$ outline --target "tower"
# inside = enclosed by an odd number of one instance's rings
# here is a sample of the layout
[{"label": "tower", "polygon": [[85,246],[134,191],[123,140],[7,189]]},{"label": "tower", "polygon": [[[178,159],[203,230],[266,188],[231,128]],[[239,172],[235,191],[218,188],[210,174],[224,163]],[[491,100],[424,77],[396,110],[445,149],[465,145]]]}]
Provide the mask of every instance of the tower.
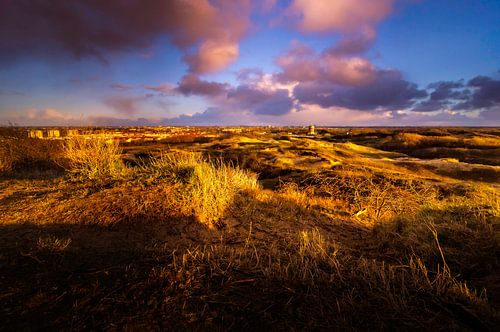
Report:
[{"label": "tower", "polygon": [[309,128],[308,135],[316,135],[315,129],[315,125],[310,125]]}]

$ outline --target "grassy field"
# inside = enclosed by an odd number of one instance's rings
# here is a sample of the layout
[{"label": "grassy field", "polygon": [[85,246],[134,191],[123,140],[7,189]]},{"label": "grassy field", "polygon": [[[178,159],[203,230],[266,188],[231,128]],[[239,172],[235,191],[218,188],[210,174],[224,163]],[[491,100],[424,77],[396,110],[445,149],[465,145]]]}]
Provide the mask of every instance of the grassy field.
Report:
[{"label": "grassy field", "polygon": [[141,144],[75,137],[67,140],[28,139],[6,129],[0,138],[0,330],[426,330],[496,330],[500,324],[499,308],[500,300],[500,129],[435,128],[417,129],[357,129],[323,129],[316,138],[284,132],[224,135],[194,142],[175,141]]}]

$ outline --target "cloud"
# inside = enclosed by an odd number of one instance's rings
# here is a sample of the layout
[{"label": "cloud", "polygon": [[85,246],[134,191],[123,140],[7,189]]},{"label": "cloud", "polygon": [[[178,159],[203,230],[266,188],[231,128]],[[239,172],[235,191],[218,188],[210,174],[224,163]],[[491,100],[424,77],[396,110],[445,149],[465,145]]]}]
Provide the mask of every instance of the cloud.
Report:
[{"label": "cloud", "polygon": [[371,64],[368,60],[359,57],[343,58],[329,55],[325,55],[322,60],[325,70],[325,78],[330,82],[344,85],[355,86],[360,86],[369,84],[374,81],[377,73],[375,66]]},{"label": "cloud", "polygon": [[289,94],[289,91],[285,89],[261,89],[248,85],[241,85],[229,92],[227,97],[229,101],[233,102],[244,110],[250,110],[253,114],[268,115],[282,115],[288,113],[293,107],[293,101]]},{"label": "cloud", "polygon": [[61,121],[73,120],[74,116],[70,114],[65,113],[52,108],[45,109],[34,109],[27,111],[26,118],[30,120],[45,121]]},{"label": "cloud", "polygon": [[185,55],[184,59],[190,66],[190,71],[196,73],[202,74],[207,73],[216,72],[235,62],[239,55],[239,47],[236,42],[228,41],[216,41],[208,40],[201,45],[197,53]]},{"label": "cloud", "polygon": [[173,96],[178,94],[177,87],[176,85],[169,83],[163,83],[165,84],[157,85],[158,86],[150,85],[146,85],[145,84],[144,89],[153,91],[161,93],[162,95],[169,96]]},{"label": "cloud", "polygon": [[344,85],[356,86],[368,84],[374,80],[376,75],[376,67],[366,59],[359,57],[347,57],[335,55],[331,52],[325,52],[322,54],[317,54],[309,47],[298,42],[293,42],[290,49],[283,55],[277,58],[276,63],[281,67],[282,72],[277,75],[279,80],[285,82],[296,81],[300,82],[313,81],[326,81],[332,83]]},{"label": "cloud", "polygon": [[470,99],[470,90],[468,90],[462,81],[440,81],[429,85],[428,88],[433,89],[433,90],[430,94],[428,99],[416,104],[412,110],[418,112],[432,112],[445,109],[453,109],[457,103]]},{"label": "cloud", "polygon": [[349,33],[372,30],[375,25],[390,14],[393,6],[394,0],[380,0],[376,1],[370,0],[317,0],[313,1],[307,0],[294,0],[288,10],[288,15],[295,19],[300,30],[307,33],[315,33],[338,32]]},{"label": "cloud", "polygon": [[254,84],[261,80],[264,75],[264,73],[262,69],[258,68],[243,68],[236,72],[236,77],[239,82]]},{"label": "cloud", "polygon": [[399,72],[394,70],[378,70],[372,83],[361,86],[346,86],[325,82],[318,81],[312,82],[304,82],[297,85],[294,90],[294,95],[300,103],[309,104],[315,104],[324,107],[342,107],[355,110],[396,110],[408,108],[413,105],[416,100],[423,98],[427,96],[427,92],[419,89],[415,84],[404,80]]},{"label": "cloud", "polygon": [[[176,86],[169,84],[165,84],[158,86],[145,86],[146,89],[171,95],[180,94],[187,97],[195,95],[204,97],[212,104],[214,109],[221,110],[233,110],[247,112],[254,114],[281,115],[288,113],[294,106],[294,102],[292,94],[293,84],[284,84],[277,81],[273,75],[265,74],[259,69],[251,68],[253,69],[243,69],[236,73],[239,84],[234,87],[229,84],[203,80],[198,75],[192,74],[186,74]],[[119,106],[125,110],[129,109],[129,99],[123,100],[119,100],[110,106]]]},{"label": "cloud", "polygon": [[412,110],[418,112],[432,112],[441,110],[464,111],[471,111],[483,109],[486,110],[500,106],[500,80],[496,80],[492,78],[484,76],[478,76],[464,83],[463,80],[457,81],[443,81],[430,84],[428,88],[433,90],[430,94],[428,99],[422,101],[415,105]]},{"label": "cloud", "polygon": [[34,55],[52,56],[63,52],[78,58],[91,56],[107,62],[109,52],[134,49],[147,50],[158,37],[167,36],[183,51],[192,72],[202,73],[220,70],[235,60],[238,55],[238,41],[244,36],[250,25],[251,2],[247,0],[149,0],[146,5],[143,0],[115,0],[99,1],[77,0],[70,1],[64,0],[18,0],[14,1],[2,1],[0,5],[0,61],[15,61],[19,56]]},{"label": "cloud", "polygon": [[217,96],[226,93],[228,88],[228,84],[224,83],[212,82],[201,80],[197,75],[193,74],[189,74],[184,76],[176,89],[177,91],[186,96],[194,95],[211,96]]},{"label": "cloud", "polygon": [[319,63],[319,58],[312,48],[297,41],[293,41],[289,50],[283,55],[278,57],[276,60],[277,65],[283,70],[278,76],[279,80],[284,82],[291,81],[311,81],[319,79],[324,75],[323,71]]},{"label": "cloud", "polygon": [[500,80],[496,80],[492,78],[484,76],[478,76],[468,81],[467,86],[472,92],[468,99],[464,102],[460,104],[455,106],[455,109],[463,109],[467,110],[480,109],[489,109],[495,107],[500,106]]},{"label": "cloud", "polygon": [[462,81],[455,81],[457,82],[449,81],[443,81],[429,84],[429,88],[433,88],[434,90],[430,95],[430,100],[439,101],[449,99],[467,99],[467,94],[463,92],[464,85]]},{"label": "cloud", "polygon": [[12,113],[0,113],[0,123],[13,123],[17,125],[30,126],[34,125],[36,126],[45,125],[49,126],[60,125],[81,125],[82,117],[77,115],[64,112],[54,108],[35,108]]},{"label": "cloud", "polygon": [[153,96],[151,94],[147,94],[143,96],[120,96],[118,95],[105,97],[102,101],[104,105],[108,106],[108,107],[121,114],[131,116],[137,113],[140,109],[138,104],[142,101],[147,100],[145,99],[149,98]]},{"label": "cloud", "polygon": [[349,56],[361,54],[367,52],[372,45],[374,41],[376,33],[372,30],[367,30],[354,34],[344,35],[340,41],[335,45],[326,50],[325,53],[335,56]]}]

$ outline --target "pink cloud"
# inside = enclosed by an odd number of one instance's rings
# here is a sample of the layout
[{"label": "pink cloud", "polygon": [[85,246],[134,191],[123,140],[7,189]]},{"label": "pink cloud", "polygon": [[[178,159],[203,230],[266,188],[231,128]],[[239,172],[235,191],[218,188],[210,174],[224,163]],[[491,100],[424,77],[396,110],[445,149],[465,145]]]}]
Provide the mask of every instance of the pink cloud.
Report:
[{"label": "pink cloud", "polygon": [[358,57],[345,58],[328,55],[322,57],[323,67],[324,65],[327,79],[331,82],[352,86],[362,86],[373,82],[376,75],[376,70],[375,66],[365,59]]},{"label": "pink cloud", "polygon": [[380,0],[376,1],[370,0],[317,0],[313,1],[309,0],[294,0],[288,9],[288,13],[297,20],[298,27],[301,31],[309,33],[320,33],[336,31],[346,33],[350,33],[373,29],[376,24],[389,15],[392,10],[394,0]]},{"label": "pink cloud", "polygon": [[283,55],[276,59],[276,63],[282,68],[283,72],[280,76],[284,81],[310,81],[318,79],[323,76],[322,69],[319,63],[319,58],[311,48],[297,41],[293,41],[290,49]]},{"label": "pink cloud", "polygon": [[209,40],[201,44],[201,45],[196,54],[190,54],[185,56],[184,59],[190,66],[190,71],[201,74],[215,72],[219,71],[236,61],[239,55],[239,47],[237,42],[215,40]]},{"label": "pink cloud", "polygon": [[301,82],[321,80],[343,85],[356,86],[366,85],[372,82],[376,75],[376,67],[366,59],[359,57],[345,57],[329,53],[317,54],[311,48],[297,42],[293,42],[290,50],[283,55],[277,58],[276,63],[281,67],[282,71],[278,76],[281,81],[294,81]]}]

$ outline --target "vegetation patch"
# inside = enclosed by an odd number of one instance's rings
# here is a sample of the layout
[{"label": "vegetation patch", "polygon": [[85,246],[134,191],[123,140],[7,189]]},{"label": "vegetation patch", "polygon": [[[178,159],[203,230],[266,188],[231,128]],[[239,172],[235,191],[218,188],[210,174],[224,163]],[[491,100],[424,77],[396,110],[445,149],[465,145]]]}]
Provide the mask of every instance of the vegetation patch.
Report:
[{"label": "vegetation patch", "polygon": [[[307,138],[286,131],[287,140],[276,140],[284,134],[227,135],[220,139],[199,140],[196,144],[180,142],[173,147],[162,142],[125,146],[101,136],[77,137],[64,140],[34,139],[11,136],[3,137],[3,173],[0,182],[0,317],[5,329],[116,330],[336,330],[494,330],[499,324],[500,215],[499,188],[494,180],[495,167],[482,165],[494,173],[481,175],[489,181],[461,176],[470,166],[458,160],[423,160],[377,149],[374,145],[397,136],[400,151],[430,140],[448,145],[469,144],[495,145],[493,140],[473,140],[492,133],[442,128],[417,131],[386,129],[353,129],[349,144],[341,130],[321,129],[325,137]],[[55,176],[25,176],[43,169],[41,160],[66,170]],[[40,144],[37,151],[29,149]]]}]

